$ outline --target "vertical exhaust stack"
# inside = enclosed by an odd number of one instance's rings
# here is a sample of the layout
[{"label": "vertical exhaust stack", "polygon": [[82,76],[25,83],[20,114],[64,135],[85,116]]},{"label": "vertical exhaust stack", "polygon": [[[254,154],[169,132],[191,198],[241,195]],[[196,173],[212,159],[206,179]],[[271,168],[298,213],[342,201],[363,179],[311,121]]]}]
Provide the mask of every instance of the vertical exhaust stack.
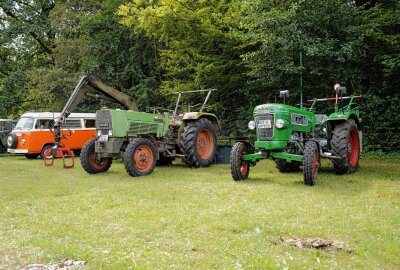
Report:
[{"label": "vertical exhaust stack", "polygon": [[289,96],[289,90],[284,90],[280,91],[280,98],[283,98],[283,104],[286,104],[286,98],[290,97]]}]

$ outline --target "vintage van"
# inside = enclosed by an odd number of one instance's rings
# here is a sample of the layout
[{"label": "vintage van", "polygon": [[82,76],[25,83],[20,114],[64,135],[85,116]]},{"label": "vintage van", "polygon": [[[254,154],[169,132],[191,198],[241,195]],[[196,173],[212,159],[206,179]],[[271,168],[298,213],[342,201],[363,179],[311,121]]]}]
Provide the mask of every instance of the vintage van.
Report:
[{"label": "vintage van", "polygon": [[[59,115],[61,113],[49,112],[28,112],[23,114],[12,131],[7,138],[8,153],[25,154],[25,158],[32,159],[36,158],[39,156],[43,157],[46,150],[50,148],[54,145],[54,133],[52,129],[55,120]],[[61,145],[66,148],[70,148],[76,154],[78,153],[86,142],[96,137],[95,118],[95,113],[71,113],[64,123],[62,131]]]}]

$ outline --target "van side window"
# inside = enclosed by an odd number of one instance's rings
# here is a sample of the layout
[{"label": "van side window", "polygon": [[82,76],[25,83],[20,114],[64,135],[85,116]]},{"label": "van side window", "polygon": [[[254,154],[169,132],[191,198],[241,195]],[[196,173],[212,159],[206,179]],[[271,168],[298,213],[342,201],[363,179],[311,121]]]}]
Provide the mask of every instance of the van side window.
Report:
[{"label": "van side window", "polygon": [[64,122],[63,127],[68,128],[81,128],[81,120],[79,119],[68,119]]},{"label": "van side window", "polygon": [[93,119],[84,119],[84,128],[95,128],[95,120]]},{"label": "van side window", "polygon": [[12,130],[12,126],[11,122],[9,122],[4,125],[4,130],[7,131],[11,131]]},{"label": "van side window", "polygon": [[48,129],[52,126],[50,126],[50,121],[52,120],[48,119],[38,119],[36,122],[35,129]]}]

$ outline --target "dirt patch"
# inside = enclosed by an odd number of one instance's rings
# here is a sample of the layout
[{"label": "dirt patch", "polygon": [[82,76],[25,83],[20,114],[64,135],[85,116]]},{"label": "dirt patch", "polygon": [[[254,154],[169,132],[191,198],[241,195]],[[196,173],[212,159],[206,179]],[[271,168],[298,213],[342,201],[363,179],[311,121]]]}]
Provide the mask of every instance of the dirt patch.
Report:
[{"label": "dirt patch", "polygon": [[45,265],[43,264],[32,264],[24,266],[20,268],[16,268],[19,270],[70,270],[82,268],[85,266],[86,262],[84,261],[73,260],[69,259],[66,259],[61,261],[54,264]]},{"label": "dirt patch", "polygon": [[344,242],[342,242],[338,240],[327,240],[319,238],[298,238],[286,239],[286,240],[281,237],[280,236],[279,241],[282,243],[287,243],[298,248],[311,248],[323,250],[329,252],[333,252],[343,250],[345,250],[349,252],[353,252],[353,250],[347,247]]}]

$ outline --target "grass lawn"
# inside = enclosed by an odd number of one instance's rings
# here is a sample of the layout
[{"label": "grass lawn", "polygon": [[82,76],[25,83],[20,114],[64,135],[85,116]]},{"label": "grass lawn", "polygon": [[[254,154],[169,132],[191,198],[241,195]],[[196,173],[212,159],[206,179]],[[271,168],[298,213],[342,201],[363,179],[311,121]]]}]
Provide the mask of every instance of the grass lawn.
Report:
[{"label": "grass lawn", "polygon": [[[88,269],[287,269],[400,269],[400,158],[362,158],[360,171],[352,175],[336,176],[329,161],[324,160],[317,187],[310,187],[303,185],[302,173],[280,174],[271,161],[264,161],[251,168],[250,179],[243,182],[234,182],[231,178],[228,164],[202,169],[188,169],[178,164],[171,167],[157,167],[152,175],[138,178],[128,176],[121,161],[115,161],[109,172],[98,175],[90,175],[83,171],[78,160],[75,169],[65,170],[61,168],[61,160],[56,160],[55,167],[45,168],[41,160],[28,160],[20,156],[0,156],[0,269],[11,269],[28,264],[37,263],[50,264],[66,258],[86,260]],[[279,237],[287,238],[302,237],[342,240],[354,252],[342,251],[333,253],[312,249],[300,249],[278,241]]]}]

